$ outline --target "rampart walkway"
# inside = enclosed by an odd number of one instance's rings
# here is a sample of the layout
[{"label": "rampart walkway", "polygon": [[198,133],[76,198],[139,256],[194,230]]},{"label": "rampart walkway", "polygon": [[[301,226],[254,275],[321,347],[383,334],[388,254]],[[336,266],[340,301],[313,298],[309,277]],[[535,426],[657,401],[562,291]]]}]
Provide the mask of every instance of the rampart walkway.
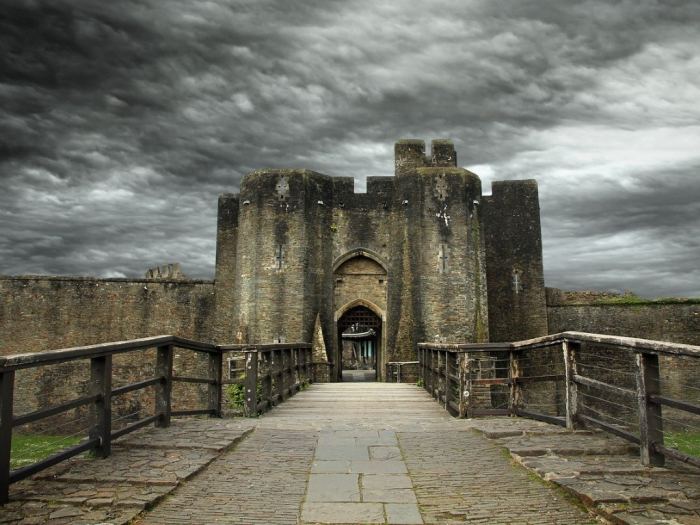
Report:
[{"label": "rampart walkway", "polygon": [[[288,524],[339,523],[490,523],[581,524],[596,521],[554,488],[514,462],[502,447],[507,446],[544,475],[562,469],[553,440],[580,459],[573,467],[581,471],[598,462],[590,472],[601,472],[601,462],[611,460],[618,473],[627,475],[627,486],[641,496],[654,497],[639,479],[639,459],[626,456],[628,444],[596,433],[563,434],[563,429],[528,420],[500,418],[480,420],[453,419],[422,390],[410,384],[315,384],[258,419],[192,419],[174,422],[170,429],[144,429],[115,442],[113,455],[103,460],[76,458],[41,473],[40,478],[13,484],[10,504],[0,510],[0,523],[46,523],[57,524],[133,523],[145,525],[196,523]],[[700,499],[700,477],[691,474],[682,486],[676,478],[666,478],[676,492],[686,489],[686,514],[672,523],[696,523],[692,505]],[[603,460],[595,453],[618,453]],[[628,523],[657,523],[653,519]],[[591,461],[580,455],[582,447]],[[624,491],[624,482],[615,490]]]}]

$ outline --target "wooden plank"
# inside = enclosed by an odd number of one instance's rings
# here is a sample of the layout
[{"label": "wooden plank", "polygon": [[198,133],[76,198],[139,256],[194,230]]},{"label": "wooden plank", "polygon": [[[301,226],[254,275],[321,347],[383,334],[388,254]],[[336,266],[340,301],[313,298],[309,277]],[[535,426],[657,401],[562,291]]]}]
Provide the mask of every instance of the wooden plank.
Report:
[{"label": "wooden plank", "polygon": [[601,389],[614,393],[619,396],[627,398],[627,399],[636,400],[638,395],[636,391],[619,387],[600,381],[590,378],[578,375],[573,375],[573,381],[578,384]]},{"label": "wooden plank", "polygon": [[212,343],[208,343],[184,338],[177,336],[173,336],[173,340],[172,342],[174,346],[195,351],[210,353],[215,354],[221,354],[222,352],[218,346]]},{"label": "wooden plank", "polygon": [[576,351],[574,347],[575,343],[571,343],[563,340],[562,345],[563,358],[565,367],[565,404],[566,428],[570,430],[576,429],[579,421],[577,417],[578,409],[578,391],[575,379],[577,372]]},{"label": "wooden plank", "polygon": [[100,444],[99,438],[95,438],[86,441],[75,446],[69,448],[33,464],[15,470],[10,473],[10,483],[14,483],[30,476],[77,455],[84,452],[98,448]]},{"label": "wooden plank", "polygon": [[208,370],[210,382],[208,389],[208,409],[212,411],[213,417],[221,417],[222,413],[222,373],[223,366],[221,353],[210,353],[207,358],[208,362]]},{"label": "wooden plank", "polygon": [[656,451],[662,454],[680,462],[686,463],[694,466],[700,468],[700,458],[683,453],[677,450],[668,448],[663,445],[657,444],[655,442],[654,447]]},{"label": "wooden plank", "polygon": [[519,408],[516,411],[516,415],[549,423],[561,426],[566,426],[566,421],[564,417],[548,415],[530,411]]},{"label": "wooden plank", "polygon": [[567,379],[565,374],[542,374],[544,375],[532,376],[522,376],[518,377],[516,381],[520,384],[539,382],[554,381],[558,381]]},{"label": "wooden plank", "polygon": [[172,417],[189,416],[200,415],[214,415],[214,411],[210,409],[192,409],[190,410],[179,410],[171,411]]},{"label": "wooden plank", "polygon": [[159,415],[157,414],[142,419],[123,428],[117,431],[111,432],[111,439],[113,440],[144,427],[150,424],[155,422],[159,419]]},{"label": "wooden plank", "polygon": [[700,405],[693,404],[688,402],[682,401],[664,396],[652,394],[648,394],[648,400],[654,403],[660,404],[692,413],[700,415]]},{"label": "wooden plank", "polygon": [[18,416],[13,418],[13,427],[19,426],[62,413],[69,410],[88,404],[96,402],[101,399],[101,394],[82,397],[59,405],[44,409],[39,410]]},{"label": "wooden plank", "polygon": [[160,416],[156,424],[157,427],[165,428],[170,426],[170,422],[172,413],[172,394],[173,372],[173,356],[174,352],[173,345],[164,345],[157,348],[156,365],[156,374],[160,380],[156,389],[155,404],[156,413]]},{"label": "wooden plank", "polygon": [[522,404],[522,388],[518,382],[521,372],[520,368],[519,355],[517,352],[511,351],[509,354],[509,377],[511,381],[509,397],[509,413],[515,415],[517,410]]},{"label": "wooden plank", "polygon": [[245,412],[248,417],[255,417],[258,415],[257,406],[257,388],[258,356],[257,352],[254,351],[246,352],[245,370],[246,368],[245,387]]},{"label": "wooden plank", "polygon": [[458,356],[459,391],[458,408],[458,417],[462,418],[466,417],[467,411],[467,395],[469,395],[467,383],[468,375],[468,361],[466,355],[463,354]]},{"label": "wooden plank", "polygon": [[633,443],[638,444],[640,443],[640,439],[633,434],[620,429],[612,425],[598,419],[583,414],[579,414],[578,417],[585,422],[590,424]]},{"label": "wooden plank", "polygon": [[297,342],[295,343],[277,343],[255,344],[220,345],[217,345],[217,348],[222,351],[231,352],[247,352],[252,351],[267,352],[285,349],[302,348],[312,348],[312,343]]},{"label": "wooden plank", "polygon": [[9,486],[11,482],[10,466],[13,420],[13,403],[15,374],[14,370],[11,370],[0,373],[0,504],[4,504],[8,502],[9,498]]},{"label": "wooden plank", "polygon": [[507,378],[486,378],[484,379],[472,379],[471,381],[473,385],[501,385],[505,384],[508,385],[511,381]]},{"label": "wooden plank", "polygon": [[173,376],[171,381],[180,382],[198,384],[214,384],[216,381],[212,379],[208,378],[195,377],[185,376]]},{"label": "wooden plank", "polygon": [[90,425],[89,436],[90,440],[99,439],[99,444],[95,449],[95,455],[104,459],[111,454],[111,408],[112,376],[112,354],[91,358],[90,365],[90,374],[89,395],[97,396],[97,400],[90,406]]},{"label": "wooden plank", "polygon": [[662,423],[662,410],[660,404],[649,402],[649,395],[660,395],[659,355],[638,353],[635,356],[637,367],[637,385],[640,438],[640,458],[644,466],[664,466],[665,458],[654,446],[655,444],[663,446],[664,442]]},{"label": "wooden plank", "polygon": [[164,344],[172,343],[173,336],[165,335],[124,341],[106,343],[33,353],[11,355],[4,357],[0,357],[0,369],[20,369],[49,364],[96,357],[112,354],[112,355],[131,351],[150,348]]},{"label": "wooden plank", "polygon": [[163,377],[157,377],[137,382],[126,385],[112,389],[112,397],[124,394],[133,391],[146,388],[150,386],[157,385],[163,381]]}]

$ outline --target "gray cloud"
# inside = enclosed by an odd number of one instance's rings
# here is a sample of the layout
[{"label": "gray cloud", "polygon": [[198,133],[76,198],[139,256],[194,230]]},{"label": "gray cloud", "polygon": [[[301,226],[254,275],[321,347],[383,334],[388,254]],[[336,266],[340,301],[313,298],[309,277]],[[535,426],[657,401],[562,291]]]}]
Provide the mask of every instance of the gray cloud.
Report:
[{"label": "gray cloud", "polygon": [[541,186],[547,284],[569,288],[630,288],[647,295],[700,295],[700,277],[692,262],[698,258],[700,135],[700,62],[697,57],[700,4],[694,1],[648,0],[563,2],[559,0],[394,2],[381,4],[360,0],[298,2],[222,0],[208,2],[136,0],[107,3],[94,0],[14,0],[0,7],[0,205],[0,271],[4,273],[60,273],[134,276],[157,263],[179,259],[190,276],[207,277],[213,274],[216,195],[236,190],[244,173],[262,167],[306,167],[334,175],[354,176],[362,189],[366,176],[392,174],[392,143],[400,137],[453,137],[462,163],[480,174],[487,188],[491,180],[535,177]]}]

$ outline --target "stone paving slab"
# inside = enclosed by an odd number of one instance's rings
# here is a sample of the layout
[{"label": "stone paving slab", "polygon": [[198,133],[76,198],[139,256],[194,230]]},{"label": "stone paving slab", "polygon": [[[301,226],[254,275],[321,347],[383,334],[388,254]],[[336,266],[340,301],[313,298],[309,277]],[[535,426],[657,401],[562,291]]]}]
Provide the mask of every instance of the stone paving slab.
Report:
[{"label": "stone paving slab", "polygon": [[[643,525],[662,523],[669,525],[700,525],[700,470],[690,466],[670,462],[663,468],[651,468],[641,465],[636,447],[630,447],[635,453],[625,452],[624,442],[607,446],[601,439],[613,442],[616,438],[596,432],[587,433],[579,432],[564,434],[554,426],[551,433],[541,429],[534,433],[525,428],[520,434],[503,437],[503,422],[483,421],[476,427],[485,434],[495,437],[494,442],[505,445],[515,460],[544,479],[553,482],[574,496],[600,516],[616,524]],[[550,446],[555,440],[563,442],[563,446]],[[592,450],[597,450],[596,454],[588,454]],[[566,455],[567,451],[576,455]]]},{"label": "stone paving slab", "polygon": [[311,474],[308,480],[306,499],[307,502],[360,502],[360,497],[359,476],[356,474]]},{"label": "stone paving slab", "polygon": [[139,447],[171,449],[176,448],[198,448],[209,449],[220,452],[236,443],[256,426],[256,420],[247,418],[230,419],[200,418],[189,418],[185,419],[173,419],[170,427],[166,428],[147,427],[126,435],[113,442],[113,447]]},{"label": "stone paving slab", "polygon": [[[179,483],[203,469],[223,450],[229,449],[251,431],[254,420],[221,420],[207,419],[174,420],[169,429],[146,428],[116,442],[112,455],[105,459],[77,457],[48,469],[29,479],[12,485],[10,493],[11,502],[0,509],[0,522],[25,525],[102,524],[120,525],[130,523],[139,513],[151,507],[174,490]],[[165,447],[169,441],[173,444],[171,448]]]},{"label": "stone paving slab", "polygon": [[235,448],[224,453],[197,476],[180,486],[154,508],[134,521],[134,525],[210,524],[219,523],[236,524],[297,525],[318,434],[314,431],[262,429],[258,428]]},{"label": "stone paving slab", "polygon": [[552,426],[555,432],[551,433],[532,434],[526,433],[522,435],[501,438],[496,441],[509,449],[512,454],[520,456],[541,456],[546,454],[563,455],[607,455],[630,454],[638,451],[638,447],[620,438],[600,433],[591,434],[587,433],[563,433],[558,431],[557,427]]},{"label": "stone paving slab", "polygon": [[72,459],[44,471],[36,479],[81,482],[117,482],[126,481],[144,484],[158,484],[171,485],[188,478],[205,466],[218,455],[215,451],[204,449],[176,449],[172,450],[143,448],[127,449],[116,448],[108,458],[97,460],[87,457],[83,457]]},{"label": "stone paving slab", "polygon": [[135,509],[127,509],[115,507],[89,508],[70,505],[32,501],[12,501],[0,509],[0,524],[40,525],[46,524],[55,525],[94,525],[98,524],[121,525],[127,525],[139,511]]},{"label": "stone paving slab", "polygon": [[563,427],[531,419],[522,418],[500,417],[486,417],[470,420],[473,428],[480,431],[487,437],[491,439],[514,436],[521,436],[525,434],[538,434],[569,433],[570,431]]},{"label": "stone paving slab", "polygon": [[334,503],[312,502],[305,505],[301,514],[301,522],[307,524],[385,524],[384,506],[380,503]]},{"label": "stone paving slab", "polygon": [[482,434],[475,432],[452,433],[434,432],[398,433],[401,448],[411,477],[421,513],[425,523],[466,523],[502,524],[521,523],[544,524],[591,524],[596,522],[593,518],[566,500],[564,496],[543,483],[533,479],[525,469],[514,466],[509,458],[505,456],[497,442],[483,438]]},{"label": "stone paving slab", "polygon": [[551,455],[522,457],[514,455],[515,459],[525,467],[532,470],[545,480],[555,480],[559,478],[568,478],[584,474],[618,474],[647,475],[651,472],[670,473],[671,471],[661,468],[649,468],[642,465],[638,456],[628,455],[588,455],[566,456]]},{"label": "stone paving slab", "polygon": [[53,502],[74,505],[84,505],[92,508],[103,507],[137,507],[141,509],[154,503],[175,488],[176,484],[138,485],[127,483],[79,483],[56,481],[49,482],[37,480],[25,480],[12,487],[12,500]]},{"label": "stone paving slab", "polygon": [[698,475],[660,476],[625,475],[605,474],[584,474],[574,477],[557,479],[556,483],[576,493],[589,505],[595,506],[600,503],[633,503],[666,502],[674,500],[690,500],[700,503],[700,472]]}]

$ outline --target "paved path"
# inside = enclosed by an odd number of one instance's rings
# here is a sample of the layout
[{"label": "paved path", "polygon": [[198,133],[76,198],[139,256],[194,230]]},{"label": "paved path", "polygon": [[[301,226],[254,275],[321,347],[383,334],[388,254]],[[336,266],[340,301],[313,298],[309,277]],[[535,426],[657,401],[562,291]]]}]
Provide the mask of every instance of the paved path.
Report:
[{"label": "paved path", "polygon": [[428,523],[554,523],[580,524],[593,522],[587,514],[572,505],[557,492],[528,476],[525,470],[512,464],[497,444],[473,430],[473,422],[451,418],[423,391],[414,386],[376,383],[315,385],[260,418],[255,431],[237,447],[217,458],[200,474],[183,484],[137,522],[141,524],[191,523],[342,524],[373,523],[415,524]]},{"label": "paved path", "polygon": [[258,419],[213,419],[205,418],[174,420],[170,429],[145,428],[115,441],[113,453],[108,459],[73,458],[11,487],[11,502],[0,509],[0,523],[66,525],[207,524],[222,523],[262,524],[379,523],[411,524],[490,523],[574,524],[593,523],[592,518],[562,495],[567,490],[611,522],[632,525],[700,525],[700,472],[687,466],[670,464],[665,468],[643,468],[627,442],[599,432],[571,431],[529,419],[489,418],[470,420],[453,419],[422,390],[412,385],[346,383],[314,385]]}]

